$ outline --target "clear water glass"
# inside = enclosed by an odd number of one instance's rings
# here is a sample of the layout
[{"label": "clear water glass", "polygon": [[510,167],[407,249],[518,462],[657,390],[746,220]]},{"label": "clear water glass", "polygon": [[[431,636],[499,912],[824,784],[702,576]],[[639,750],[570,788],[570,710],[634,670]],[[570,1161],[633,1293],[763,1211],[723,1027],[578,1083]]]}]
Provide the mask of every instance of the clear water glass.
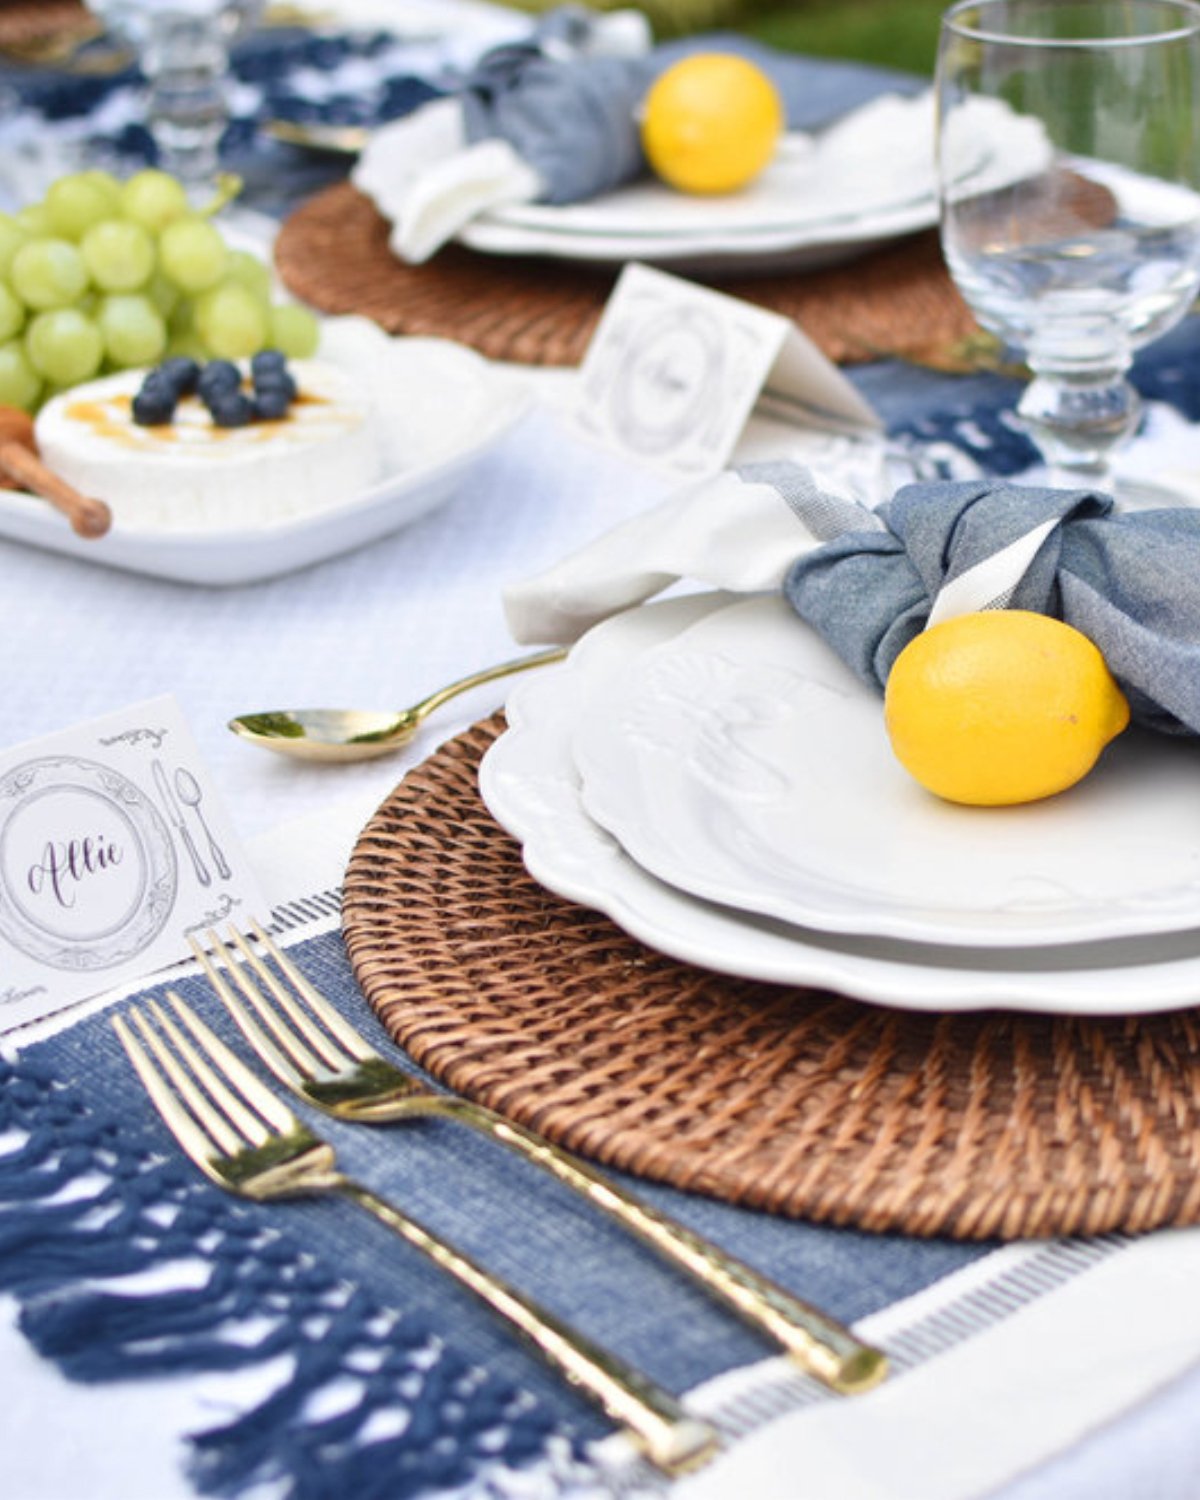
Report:
[{"label": "clear water glass", "polygon": [[1189,310],[1200,286],[1200,6],[1189,0],[961,0],[943,18],[937,70],[938,151],[943,249],[954,281],[982,326],[1023,351],[1032,375],[1016,410],[1058,482],[1111,487],[1111,457],[1137,426],[1141,405],[1126,377],[1137,349],[1172,328]]},{"label": "clear water glass", "polygon": [[258,20],[264,0],[88,0],[89,7],[109,32],[125,41],[135,51],[147,85],[147,124],[158,152],[158,164],[197,192],[211,188],[218,172],[220,141],[230,117],[227,91],[230,47],[238,37]]}]

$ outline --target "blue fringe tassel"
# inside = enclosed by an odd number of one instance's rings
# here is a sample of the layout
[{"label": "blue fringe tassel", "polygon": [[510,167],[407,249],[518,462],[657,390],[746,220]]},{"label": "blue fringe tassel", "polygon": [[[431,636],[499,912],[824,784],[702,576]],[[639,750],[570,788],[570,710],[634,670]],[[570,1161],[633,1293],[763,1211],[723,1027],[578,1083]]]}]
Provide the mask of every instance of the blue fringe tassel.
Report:
[{"label": "blue fringe tassel", "polygon": [[[162,1161],[127,1139],[114,1121],[101,1119],[36,1063],[0,1061],[0,1130],[24,1132],[22,1144],[0,1157],[0,1288],[19,1298],[21,1329],[34,1347],[75,1381],[94,1382],[242,1369],[288,1355],[291,1371],[282,1384],[243,1416],[193,1436],[192,1480],[202,1493],[231,1497],[265,1481],[282,1482],[288,1500],[395,1500],[468,1484],[485,1464],[517,1468],[540,1459],[554,1427],[553,1415],[441,1345],[421,1320],[387,1311],[277,1235],[265,1235],[257,1219],[176,1161]],[[141,1295],[96,1283],[199,1258],[209,1266],[203,1285]],[[358,1398],[329,1417],[313,1418],[313,1400],[324,1388],[358,1381]],[[56,1197],[85,1177],[95,1180],[95,1193]],[[385,1413],[394,1416],[381,1430],[398,1434],[370,1440],[370,1429]],[[252,1319],[262,1327],[253,1339],[235,1335]]]}]

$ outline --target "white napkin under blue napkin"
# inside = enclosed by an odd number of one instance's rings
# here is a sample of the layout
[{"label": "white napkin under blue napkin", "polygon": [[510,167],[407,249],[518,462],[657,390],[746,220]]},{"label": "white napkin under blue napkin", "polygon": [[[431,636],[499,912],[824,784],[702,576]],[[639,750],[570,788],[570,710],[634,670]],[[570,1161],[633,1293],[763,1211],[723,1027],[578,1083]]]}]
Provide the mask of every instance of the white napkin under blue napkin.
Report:
[{"label": "white napkin under blue napkin", "polygon": [[929,623],[974,610],[1017,607],[1062,618],[1094,641],[1126,694],[1135,720],[1167,732],[1200,734],[1200,512],[1182,507],[1118,513],[1111,498],[1097,492],[1016,485],[1006,480],[935,481],[907,486],[875,509],[823,490],[806,468],[784,461],[737,468],[675,494],[542,573],[505,590],[505,607],[511,631],[519,642],[571,641],[607,615],[642,602],[681,580],[736,591],[780,591],[861,678],[881,689],[900,650]]},{"label": "white napkin under blue napkin", "polygon": [[[424,261],[474,217],[490,209],[529,201],[560,205],[588,200],[633,180],[647,170],[639,135],[638,108],[655,77],[683,57],[698,51],[734,52],[751,59],[771,77],[782,97],[789,131],[813,130],[846,116],[885,93],[909,95],[922,91],[921,81],[882,69],[792,56],[736,36],[706,35],[653,47],[644,16],[630,10],[595,16],[582,7],[568,6],[547,14],[530,40],[493,49],[463,81],[458,91],[375,133],[351,178],[392,223],[391,249],[405,261]],[[894,140],[895,122],[890,120],[878,143],[890,164],[904,159],[905,147]],[[913,129],[923,130],[924,119],[914,118]]]}]

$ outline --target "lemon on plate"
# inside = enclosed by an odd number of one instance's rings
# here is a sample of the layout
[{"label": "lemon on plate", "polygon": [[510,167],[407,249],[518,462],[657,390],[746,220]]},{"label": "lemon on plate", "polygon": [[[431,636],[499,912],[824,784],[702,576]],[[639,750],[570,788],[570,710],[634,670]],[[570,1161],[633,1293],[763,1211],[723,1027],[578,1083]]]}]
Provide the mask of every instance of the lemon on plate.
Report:
[{"label": "lemon on plate", "polygon": [[673,187],[691,194],[720,194],[732,192],[753,180],[771,160],[784,127],[784,110],[776,87],[759,67],[736,54],[698,52],[672,65],[659,76],[644,100],[640,139],[653,172]]},{"label": "lemon on plate", "polygon": [[895,756],[918,782],[945,800],[975,805],[1006,805],[1042,799],[1072,786],[1091,770],[1105,746],[1129,724],[1129,706],[1096,645],[1079,631],[1052,617],[1017,609],[967,613],[928,627],[902,650],[893,667],[885,689],[885,723]]}]

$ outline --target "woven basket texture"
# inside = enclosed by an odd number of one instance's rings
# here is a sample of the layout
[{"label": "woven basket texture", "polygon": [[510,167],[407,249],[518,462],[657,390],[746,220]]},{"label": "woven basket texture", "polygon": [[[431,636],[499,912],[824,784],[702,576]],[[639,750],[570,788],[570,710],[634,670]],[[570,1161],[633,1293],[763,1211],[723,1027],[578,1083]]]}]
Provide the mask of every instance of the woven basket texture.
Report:
[{"label": "woven basket texture", "polygon": [[[276,242],[276,263],[283,281],[294,294],[327,313],[369,315],[391,333],[458,339],[492,358],[534,365],[573,365],[582,360],[618,269],[542,259],[487,256],[449,245],[424,265],[407,265],[388,249],[389,226],[368,199],[348,184],[339,184],[312,197],[287,219]],[[936,236],[927,232],[849,263],[823,271],[721,280],[718,289],[795,320],[828,357],[842,365],[890,355],[938,361],[979,331],[945,270]]]},{"label": "woven basket texture", "polygon": [[504,725],[499,715],[451,741],[405,778],[361,833],[346,876],[343,923],[353,966],[369,1001],[400,1046],[447,1085],[596,1160],[682,1189],[785,1215],[869,1230],[970,1239],[1005,1239],[1144,1230],[1200,1222],[1200,1012],[1110,1020],[1008,1013],[920,1014],[889,1010],[821,992],[732,979],[674,961],[639,944],[598,913],[551,896],[524,871],[518,846],[490,817],[476,789],[479,759]]}]

